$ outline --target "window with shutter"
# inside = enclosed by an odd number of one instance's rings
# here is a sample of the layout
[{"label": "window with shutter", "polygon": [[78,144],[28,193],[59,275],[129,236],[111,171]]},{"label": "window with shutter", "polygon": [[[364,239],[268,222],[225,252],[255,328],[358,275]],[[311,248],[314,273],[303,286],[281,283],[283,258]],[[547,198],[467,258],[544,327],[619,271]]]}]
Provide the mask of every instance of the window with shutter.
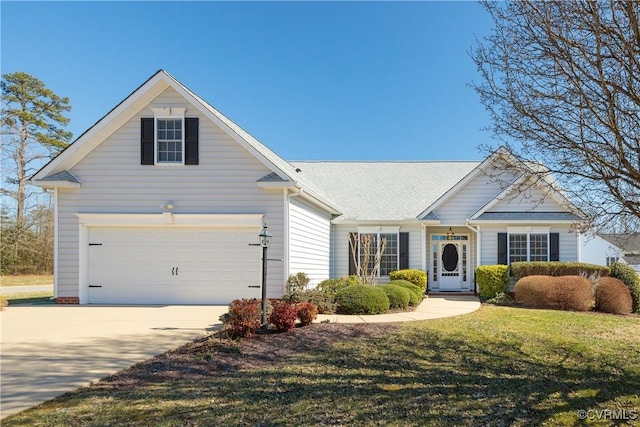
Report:
[{"label": "window with shutter", "polygon": [[199,119],[184,117],[186,108],[165,107],[167,108],[152,108],[154,118],[141,118],[141,165],[199,165]]}]

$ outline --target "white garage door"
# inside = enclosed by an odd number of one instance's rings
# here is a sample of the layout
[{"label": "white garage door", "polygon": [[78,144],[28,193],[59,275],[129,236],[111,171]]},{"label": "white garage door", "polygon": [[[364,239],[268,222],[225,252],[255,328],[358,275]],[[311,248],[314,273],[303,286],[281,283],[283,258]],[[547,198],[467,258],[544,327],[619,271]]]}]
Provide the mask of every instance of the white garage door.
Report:
[{"label": "white garage door", "polygon": [[89,303],[108,304],[227,304],[235,298],[260,298],[260,287],[260,247],[248,245],[257,242],[258,229],[183,228],[169,227],[135,228],[131,227],[91,227],[89,231]]}]

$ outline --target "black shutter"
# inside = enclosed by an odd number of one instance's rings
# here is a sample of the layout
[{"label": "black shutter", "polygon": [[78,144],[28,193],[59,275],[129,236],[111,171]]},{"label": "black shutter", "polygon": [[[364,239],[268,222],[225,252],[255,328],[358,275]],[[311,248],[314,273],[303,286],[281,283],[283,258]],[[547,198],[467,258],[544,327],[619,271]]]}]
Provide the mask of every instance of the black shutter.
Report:
[{"label": "black shutter", "polygon": [[498,233],[498,255],[497,264],[508,265],[507,242],[507,233]]},{"label": "black shutter", "polygon": [[154,165],[154,118],[141,118],[141,165]]},{"label": "black shutter", "polygon": [[185,165],[199,165],[199,146],[198,148],[199,142],[199,123],[198,118],[185,118]]},{"label": "black shutter", "polygon": [[399,269],[409,269],[409,232],[400,232],[399,235]]},{"label": "black shutter", "polygon": [[[349,275],[353,275],[357,274],[357,267],[353,256],[354,250],[354,243],[358,243],[358,233],[348,233],[349,246],[348,247],[348,264],[349,268],[348,273]],[[355,251],[357,257],[358,255],[358,250],[356,246]]]},{"label": "black shutter", "polygon": [[552,261],[559,261],[560,259],[559,248],[559,233],[550,233],[549,237],[550,239],[550,249],[549,260]]}]

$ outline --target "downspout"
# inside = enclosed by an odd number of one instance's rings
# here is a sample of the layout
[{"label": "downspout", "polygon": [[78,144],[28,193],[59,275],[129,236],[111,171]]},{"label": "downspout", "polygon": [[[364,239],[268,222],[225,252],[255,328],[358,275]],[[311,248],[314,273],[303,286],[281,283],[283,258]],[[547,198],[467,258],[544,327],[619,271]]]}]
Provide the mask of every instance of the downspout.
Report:
[{"label": "downspout", "polygon": [[468,219],[465,224],[467,228],[475,232],[476,236],[476,264],[474,270],[473,278],[474,282],[474,293],[477,294],[477,285],[475,271],[476,268],[481,265],[481,233],[480,226],[473,227],[469,225]]},{"label": "downspout", "polygon": [[284,220],[284,263],[283,267],[284,275],[284,279],[283,283],[287,283],[290,269],[290,246],[289,231],[290,227],[289,202],[289,190],[285,188],[283,190],[284,212],[283,210]]},{"label": "downspout", "polygon": [[53,263],[53,270],[54,292],[51,300],[55,301],[58,296],[58,274],[59,268],[58,264],[59,260],[59,223],[59,206],[58,201],[59,197],[58,188],[54,188],[54,240]]}]

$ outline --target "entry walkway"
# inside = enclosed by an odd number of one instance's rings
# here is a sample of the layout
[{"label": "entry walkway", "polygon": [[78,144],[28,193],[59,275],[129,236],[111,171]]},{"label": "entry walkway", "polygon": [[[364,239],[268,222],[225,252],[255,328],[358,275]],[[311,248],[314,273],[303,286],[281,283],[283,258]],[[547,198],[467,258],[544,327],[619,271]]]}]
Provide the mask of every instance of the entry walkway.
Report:
[{"label": "entry walkway", "polygon": [[473,312],[477,310],[480,306],[479,298],[468,296],[455,296],[441,296],[425,298],[415,311],[383,314],[375,315],[318,315],[316,322],[319,322],[328,320],[332,323],[383,323],[413,321],[434,319],[457,316]]}]

